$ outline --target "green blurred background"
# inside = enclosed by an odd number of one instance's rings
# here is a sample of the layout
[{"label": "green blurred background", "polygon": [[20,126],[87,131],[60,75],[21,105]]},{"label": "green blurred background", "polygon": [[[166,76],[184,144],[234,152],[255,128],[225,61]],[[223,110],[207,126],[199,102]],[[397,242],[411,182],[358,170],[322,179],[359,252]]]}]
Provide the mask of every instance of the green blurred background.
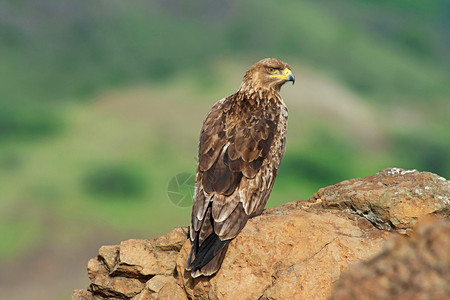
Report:
[{"label": "green blurred background", "polygon": [[270,1],[168,0],[134,1],[102,0],[93,1],[3,0],[0,4],[0,288],[3,299],[70,299],[71,289],[88,287],[86,264],[102,244],[116,244],[127,238],[148,238],[168,232],[172,227],[188,225],[190,213],[189,203],[175,205],[168,197],[168,184],[178,174],[195,173],[198,138],[203,119],[215,101],[236,91],[246,69],[261,58],[278,57],[291,65],[297,80],[295,86],[287,85],[281,90],[290,113],[287,149],[268,207],[307,198],[320,188],[350,178],[367,176],[389,166],[434,172],[450,178],[450,50],[450,3],[443,0],[338,0]]}]

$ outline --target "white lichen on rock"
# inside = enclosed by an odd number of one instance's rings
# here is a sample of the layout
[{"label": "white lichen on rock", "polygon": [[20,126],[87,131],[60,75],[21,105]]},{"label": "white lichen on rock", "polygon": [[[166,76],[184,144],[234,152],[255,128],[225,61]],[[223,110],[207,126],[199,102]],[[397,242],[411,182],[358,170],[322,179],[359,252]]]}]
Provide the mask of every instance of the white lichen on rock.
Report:
[{"label": "white lichen on rock", "polygon": [[405,170],[401,168],[399,168],[393,167],[395,168],[390,168],[387,172],[388,175],[406,175],[406,174],[418,172],[416,169],[409,170]]}]

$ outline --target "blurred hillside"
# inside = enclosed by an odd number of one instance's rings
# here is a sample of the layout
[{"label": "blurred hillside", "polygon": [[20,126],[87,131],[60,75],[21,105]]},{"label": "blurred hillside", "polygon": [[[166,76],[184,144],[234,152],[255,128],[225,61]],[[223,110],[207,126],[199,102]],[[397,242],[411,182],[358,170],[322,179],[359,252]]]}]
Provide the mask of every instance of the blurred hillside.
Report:
[{"label": "blurred hillside", "polygon": [[[384,0],[236,1],[201,0],[193,3],[179,0],[134,1],[102,0],[93,1],[3,0],[0,4],[0,234],[7,241],[0,244],[0,264],[12,268],[38,265],[46,259],[48,243],[61,245],[61,262],[69,261],[80,267],[80,277],[84,274],[84,263],[100,245],[134,237],[145,238],[166,232],[170,228],[189,223],[190,205],[174,205],[168,198],[168,185],[177,173],[191,174],[195,172],[198,137],[203,119],[214,102],[236,90],[246,69],[263,57],[278,57],[290,63],[297,78],[296,86],[286,86],[281,90],[290,112],[287,151],[268,206],[308,197],[319,188],[349,178],[366,176],[386,167],[414,168],[450,178],[450,50],[450,4],[443,0]],[[29,273],[29,289],[23,289],[25,300],[29,292],[37,299],[60,299],[45,288],[64,270],[63,264],[52,269],[47,276]],[[17,289],[15,278],[24,274],[0,271],[0,289]],[[75,276],[61,283],[58,292],[66,298],[74,287]],[[74,253],[68,249],[85,249]]]}]

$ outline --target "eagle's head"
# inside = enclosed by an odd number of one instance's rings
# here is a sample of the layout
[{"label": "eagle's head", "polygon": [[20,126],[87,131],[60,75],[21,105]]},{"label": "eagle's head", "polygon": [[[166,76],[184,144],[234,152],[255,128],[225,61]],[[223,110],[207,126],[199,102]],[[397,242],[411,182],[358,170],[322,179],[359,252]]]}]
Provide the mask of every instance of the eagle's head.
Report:
[{"label": "eagle's head", "polygon": [[288,64],[278,59],[274,58],[267,58],[258,62],[251,67],[245,74],[243,82],[243,86],[249,88],[259,90],[257,89],[272,90],[279,92],[282,85],[288,81],[292,81],[294,85],[295,78]]}]

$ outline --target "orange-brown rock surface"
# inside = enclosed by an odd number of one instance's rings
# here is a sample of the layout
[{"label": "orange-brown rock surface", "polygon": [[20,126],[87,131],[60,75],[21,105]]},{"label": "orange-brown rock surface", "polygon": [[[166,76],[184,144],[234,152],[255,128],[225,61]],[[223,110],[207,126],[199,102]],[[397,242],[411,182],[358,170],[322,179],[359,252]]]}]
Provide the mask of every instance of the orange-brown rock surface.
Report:
[{"label": "orange-brown rock surface", "polygon": [[184,266],[191,243],[187,238],[187,228],[176,228],[164,236],[148,240],[127,240],[116,246],[104,246],[100,248],[98,256],[88,262],[88,273],[91,283],[88,290],[75,290],[72,300],[115,299],[145,300],[150,299],[326,299],[330,297],[334,284],[349,266],[371,258],[381,251],[385,240],[392,234],[388,232],[394,230],[407,234],[418,218],[428,214],[437,214],[447,217],[449,212],[450,182],[431,173],[393,169],[386,169],[370,177],[350,180],[322,189],[311,198],[315,203],[299,201],[266,210],[263,214],[250,220],[237,238],[231,242],[221,268],[215,276],[192,279]]},{"label": "orange-brown rock surface", "polygon": [[405,170],[397,168],[384,169],[373,176],[343,181],[335,185],[323,188],[313,195],[310,200],[315,201],[320,200],[324,208],[333,208],[357,214],[365,218],[377,227],[384,230],[397,230],[403,233],[412,228],[419,217],[427,214],[438,213],[446,216],[450,216],[450,181],[433,173],[425,172],[420,172],[416,170]]},{"label": "orange-brown rock surface", "polygon": [[438,300],[450,299],[450,222],[448,218],[444,219],[430,217],[420,222],[409,237],[399,235],[389,239],[383,251],[371,259],[350,268],[339,280],[335,285],[332,300],[362,299],[387,300],[419,299]]}]

